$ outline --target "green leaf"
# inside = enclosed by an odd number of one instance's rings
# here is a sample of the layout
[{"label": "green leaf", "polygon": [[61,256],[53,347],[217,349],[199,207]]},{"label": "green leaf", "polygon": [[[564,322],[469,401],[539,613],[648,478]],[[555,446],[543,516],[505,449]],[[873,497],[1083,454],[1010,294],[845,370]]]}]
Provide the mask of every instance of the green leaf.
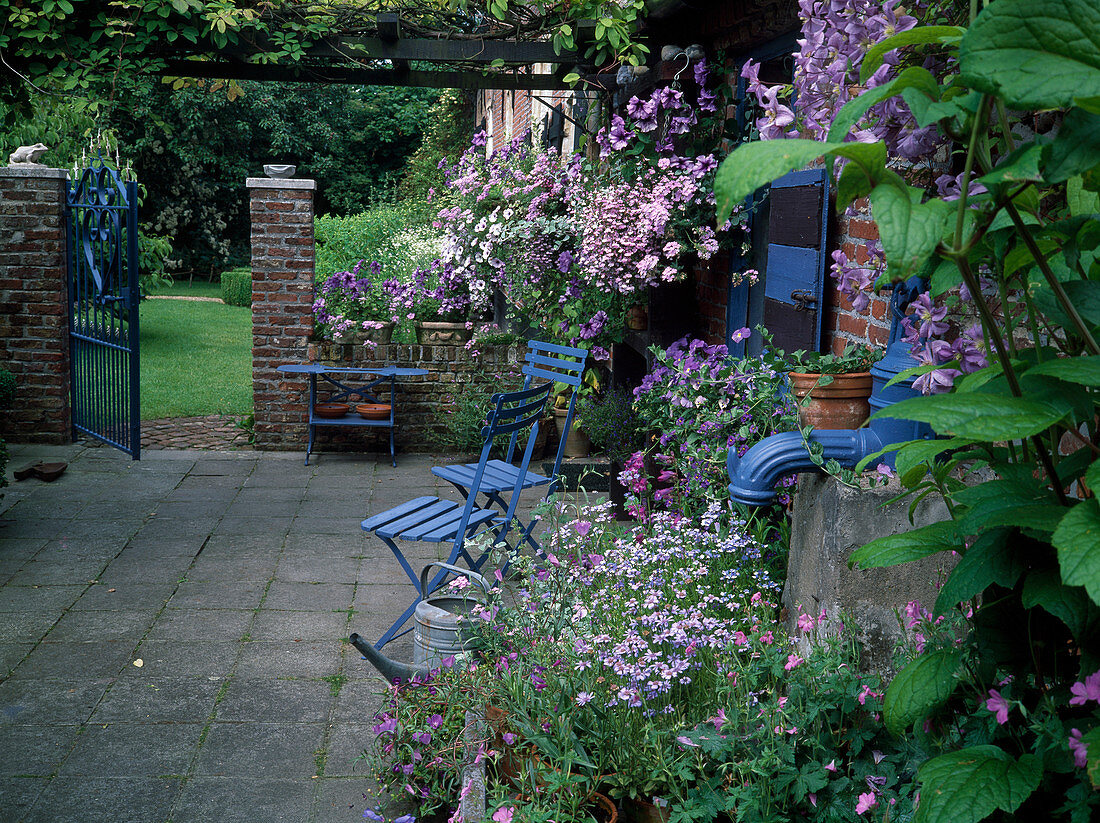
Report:
[{"label": "green leaf", "polygon": [[931,276],[930,285],[932,296],[939,296],[954,287],[960,285],[963,281],[962,275],[954,261],[950,260],[939,260]]},{"label": "green leaf", "polygon": [[995,2],[986,6],[969,28],[960,45],[959,59],[962,81],[972,88],[1002,97],[1010,109],[1070,108],[1076,97],[1088,98],[1100,95],[1100,13],[1094,0],[1027,0],[1023,2]]},{"label": "green leaf", "polygon": [[927,761],[918,769],[921,797],[915,819],[917,823],[976,823],[999,809],[1009,812],[1015,811],[1039,785],[1043,772],[1041,760],[1036,755],[1024,754],[1018,762],[996,745],[979,745],[940,755]]},{"label": "green leaf", "polygon": [[1070,214],[1074,216],[1089,215],[1100,213],[1100,194],[1085,190],[1082,176],[1073,176],[1066,181],[1066,196]]},{"label": "green leaf", "polygon": [[838,213],[842,212],[855,200],[869,195],[874,185],[865,172],[857,163],[847,163],[841,171],[837,185],[837,203],[836,208]]},{"label": "green leaf", "polygon": [[972,445],[974,441],[963,438],[951,438],[946,439],[923,441],[914,441],[899,450],[895,459],[895,466],[898,474],[906,474],[916,466],[930,462],[944,452]]},{"label": "green leaf", "polygon": [[1052,503],[1043,504],[1037,503],[1024,506],[1016,506],[1004,509],[987,517],[984,524],[985,527],[1002,526],[1013,526],[1024,529],[1029,529],[1050,534],[1054,532],[1067,512],[1066,508]]},{"label": "green leaf", "polygon": [[934,611],[938,615],[977,595],[994,583],[1011,588],[1026,568],[1009,540],[1011,530],[1003,529],[989,529],[978,537],[951,571],[936,600]]},{"label": "green leaf", "polygon": [[1080,501],[1064,516],[1051,541],[1057,550],[1062,580],[1066,585],[1083,585],[1093,601],[1100,604],[1100,504],[1094,499]]},{"label": "green leaf", "polygon": [[1100,459],[1090,465],[1085,474],[1085,480],[1087,484],[1094,493],[1100,492]]},{"label": "green leaf", "polygon": [[958,549],[960,545],[954,521],[943,521],[934,523],[899,534],[885,536],[874,540],[852,552],[848,559],[849,567],[858,566],[863,569],[892,566],[918,559],[944,551]]},{"label": "green leaf", "polygon": [[1043,180],[1043,176],[1040,172],[1039,166],[1045,147],[1035,142],[1019,147],[1007,156],[989,173],[979,178],[978,182],[987,187],[1007,183],[1030,182],[1039,182]]},{"label": "green leaf", "polygon": [[1063,622],[1075,637],[1082,637],[1091,618],[1092,607],[1091,602],[1083,589],[1064,585],[1055,569],[1046,569],[1030,572],[1025,580],[1021,595],[1022,606],[1029,609],[1039,606]]},{"label": "green leaf", "polygon": [[963,117],[975,110],[980,94],[973,92],[940,101],[933,101],[916,89],[907,89],[902,92],[902,96],[918,125],[922,128],[948,118]]},{"label": "green leaf", "polygon": [[943,236],[948,218],[954,210],[950,203],[936,199],[921,204],[921,190],[882,183],[876,186],[870,194],[874,218],[878,226],[881,243],[889,265],[891,278],[904,279],[918,271],[931,255]]},{"label": "green leaf", "polygon": [[733,207],[764,185],[791,171],[802,168],[825,153],[831,146],[812,140],[796,139],[751,142],[740,146],[723,161],[716,174],[714,184],[719,226],[726,221]]},{"label": "green leaf", "polygon": [[1053,142],[1046,148],[1043,169],[1044,177],[1047,182],[1054,184],[1063,182],[1072,177],[1085,174],[1100,165],[1100,115],[1094,114],[1075,108],[1067,114]]},{"label": "green leaf", "polygon": [[1065,411],[1054,404],[1009,396],[980,393],[952,393],[911,398],[892,405],[872,415],[871,420],[886,418],[905,419],[928,423],[939,434],[950,434],[981,441],[1017,440],[1037,434],[1060,420]]},{"label": "green leaf", "polygon": [[876,43],[867,53],[861,65],[860,74],[860,81],[865,84],[882,63],[885,55],[892,50],[913,45],[947,43],[956,41],[966,33],[965,29],[953,26],[923,26],[901,32]]},{"label": "green leaf", "polygon": [[1086,322],[1095,326],[1100,324],[1100,281],[1085,281],[1078,280],[1069,282],[1063,284],[1068,298],[1077,309],[1079,313]]},{"label": "green leaf", "polygon": [[887,729],[897,736],[901,736],[915,723],[946,702],[957,686],[956,674],[962,661],[962,653],[952,648],[923,653],[899,672],[887,688],[884,699],[884,718]]},{"label": "green leaf", "polygon": [[1083,735],[1081,739],[1087,748],[1087,773],[1091,784],[1094,789],[1100,788],[1100,727],[1097,727]]},{"label": "green leaf", "polygon": [[1028,375],[1043,375],[1055,377],[1065,381],[1093,387],[1100,386],[1100,355],[1082,356],[1062,358],[1047,361],[1031,368],[1027,371]]},{"label": "green leaf", "polygon": [[928,98],[939,96],[939,83],[930,71],[921,67],[912,66],[900,72],[898,76],[886,84],[867,90],[844,105],[834,118],[828,134],[828,142],[842,143],[855,125],[871,107],[888,98],[897,95],[904,89],[912,88],[917,90]]}]

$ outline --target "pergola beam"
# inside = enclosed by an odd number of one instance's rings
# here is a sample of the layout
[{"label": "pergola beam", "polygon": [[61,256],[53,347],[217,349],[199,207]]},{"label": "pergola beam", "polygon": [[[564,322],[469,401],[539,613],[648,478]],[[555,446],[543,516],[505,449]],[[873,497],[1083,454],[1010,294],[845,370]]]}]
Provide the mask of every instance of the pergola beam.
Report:
[{"label": "pergola beam", "polygon": [[[310,65],[299,63],[288,65],[216,61],[168,60],[162,73],[164,76],[265,81],[342,83],[361,85],[403,86],[439,88],[482,89],[567,90],[573,88],[555,74],[530,74],[450,70],[435,70],[388,68],[367,68],[343,65]],[[608,76],[607,83],[614,83],[614,76]]]}]

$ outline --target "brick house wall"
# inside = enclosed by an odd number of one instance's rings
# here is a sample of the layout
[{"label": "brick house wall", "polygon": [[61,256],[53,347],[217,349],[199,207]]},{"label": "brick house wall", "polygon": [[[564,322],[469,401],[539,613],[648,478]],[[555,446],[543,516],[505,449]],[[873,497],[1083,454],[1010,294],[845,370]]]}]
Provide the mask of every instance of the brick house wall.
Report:
[{"label": "brick house wall", "polygon": [[69,397],[70,370],[67,325],[67,287],[65,205],[68,175],[65,170],[34,166],[0,167],[0,365],[13,373],[16,379],[16,395],[12,409],[0,409],[0,435],[26,442],[67,443],[72,437]]}]

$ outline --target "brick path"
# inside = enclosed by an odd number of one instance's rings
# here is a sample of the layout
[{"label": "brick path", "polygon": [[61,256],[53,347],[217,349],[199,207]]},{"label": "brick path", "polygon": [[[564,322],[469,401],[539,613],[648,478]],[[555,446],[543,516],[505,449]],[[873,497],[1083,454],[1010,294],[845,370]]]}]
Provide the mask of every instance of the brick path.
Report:
[{"label": "brick path", "polygon": [[251,450],[246,432],[235,425],[235,417],[224,415],[205,416],[142,421],[141,437],[142,449],[194,449],[224,451],[229,450]]}]

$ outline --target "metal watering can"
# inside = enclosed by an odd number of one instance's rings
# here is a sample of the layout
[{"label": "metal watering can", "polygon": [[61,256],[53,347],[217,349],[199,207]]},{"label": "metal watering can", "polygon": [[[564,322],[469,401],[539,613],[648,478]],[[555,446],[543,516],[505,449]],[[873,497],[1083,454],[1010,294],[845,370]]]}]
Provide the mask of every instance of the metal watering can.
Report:
[{"label": "metal watering can", "polygon": [[432,668],[438,668],[444,658],[467,651],[471,638],[469,621],[465,619],[477,606],[486,604],[490,587],[484,577],[476,572],[447,563],[433,562],[423,568],[420,577],[420,592],[428,592],[430,572],[434,568],[440,568],[466,578],[479,587],[480,591],[471,586],[459,591],[443,585],[433,593],[422,594],[413,616],[413,661],[411,665],[398,662],[387,657],[362,637],[353,633],[348,640],[388,680],[400,679],[409,680],[416,675],[427,676]]}]

